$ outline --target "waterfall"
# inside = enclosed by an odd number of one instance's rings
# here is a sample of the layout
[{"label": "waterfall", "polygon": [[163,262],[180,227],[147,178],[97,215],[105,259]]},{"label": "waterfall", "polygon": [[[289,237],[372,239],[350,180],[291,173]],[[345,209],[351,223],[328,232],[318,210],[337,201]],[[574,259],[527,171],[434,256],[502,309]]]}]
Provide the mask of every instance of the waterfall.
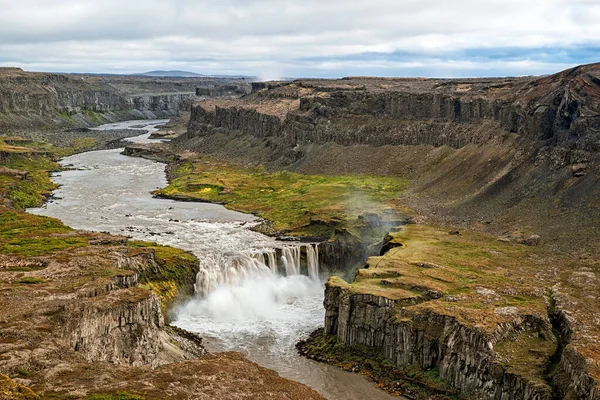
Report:
[{"label": "waterfall", "polygon": [[296,246],[292,247],[282,248],[282,254],[281,259],[284,265],[286,274],[288,276],[301,274],[300,270],[301,252],[301,246]]},{"label": "waterfall", "polygon": [[[213,256],[207,255],[200,261],[200,268],[196,278],[195,291],[197,295],[203,298],[218,288],[225,285],[239,286],[248,280],[266,278],[280,275],[279,271],[285,271],[285,276],[293,276],[302,275],[302,253],[306,254],[306,275],[313,280],[319,280],[319,257],[317,244],[287,246],[280,249],[263,249],[246,254]],[[277,251],[281,252],[280,265],[277,261]]]},{"label": "waterfall", "polygon": [[276,274],[278,273],[278,264],[276,260],[276,250],[272,249],[270,249],[265,252],[268,262],[268,266],[273,273]]},{"label": "waterfall", "polygon": [[318,279],[319,275],[319,263],[318,244],[314,246],[314,249],[312,245],[306,246],[308,276],[312,279]]}]

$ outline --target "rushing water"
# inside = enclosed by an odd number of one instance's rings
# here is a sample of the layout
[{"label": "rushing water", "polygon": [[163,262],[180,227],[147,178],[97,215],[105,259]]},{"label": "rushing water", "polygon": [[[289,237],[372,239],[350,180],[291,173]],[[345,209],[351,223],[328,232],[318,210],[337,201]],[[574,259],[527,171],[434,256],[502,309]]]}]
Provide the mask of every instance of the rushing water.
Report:
[{"label": "rushing water", "polygon": [[[34,213],[58,218],[74,228],[120,234],[173,246],[193,252],[200,259],[200,270],[196,283],[197,297],[177,309],[175,325],[202,335],[208,349],[212,351],[240,351],[263,366],[274,369],[285,377],[305,383],[332,399],[386,399],[392,397],[379,390],[362,376],[345,372],[334,367],[312,361],[297,355],[294,345],[298,340],[323,324],[323,283],[319,274],[318,246],[313,244],[285,244],[247,229],[256,221],[253,216],[230,211],[219,205],[204,203],[180,202],[153,198],[150,192],[167,184],[163,164],[139,158],[121,156],[121,149],[82,153],[63,159],[60,164],[71,168],[53,176],[54,181],[61,185],[52,200],[43,208],[28,210]],[[147,133],[127,140],[138,143],[157,142],[148,138],[158,125],[167,121],[131,121],[105,125],[96,129],[144,129]]]}]

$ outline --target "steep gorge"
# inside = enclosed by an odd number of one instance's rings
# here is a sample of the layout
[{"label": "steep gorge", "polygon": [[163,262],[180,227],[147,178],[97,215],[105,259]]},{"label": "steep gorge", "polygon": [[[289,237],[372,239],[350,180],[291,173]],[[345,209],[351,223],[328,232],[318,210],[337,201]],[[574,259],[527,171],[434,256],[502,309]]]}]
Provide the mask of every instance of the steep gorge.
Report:
[{"label": "steep gorge", "polygon": [[[426,251],[407,259],[383,258],[389,269],[379,274],[371,270],[380,260],[372,259],[350,284],[332,278],[327,286],[325,331],[343,346],[363,345],[377,350],[397,366],[417,365],[420,369],[438,371],[440,378],[464,392],[472,391],[493,399],[598,398],[597,320],[593,317],[599,298],[594,282],[598,281],[598,248],[592,244],[600,238],[599,176],[600,124],[600,65],[595,63],[545,77],[458,80],[353,78],[332,81],[308,80],[253,85],[254,93],[236,101],[206,101],[193,105],[188,132],[174,142],[181,148],[240,163],[317,174],[388,174],[411,178],[413,186],[403,200],[414,208],[414,220],[463,228],[492,234],[464,259],[454,259],[461,233],[436,239],[449,246],[442,252],[452,265],[430,260]],[[535,253],[506,260],[506,254],[541,242]],[[470,282],[459,297],[452,289],[458,280]],[[499,276],[482,284],[481,275],[489,272]],[[474,268],[464,275],[452,269],[458,266]],[[529,277],[532,287],[523,288],[523,274]],[[476,265],[471,258],[479,252],[485,255]],[[497,240],[517,247],[496,248]],[[557,342],[567,342],[563,352],[557,351]],[[413,270],[416,262],[430,267]],[[561,326],[552,333],[552,321]],[[556,309],[548,310],[548,304],[556,302]]]}]

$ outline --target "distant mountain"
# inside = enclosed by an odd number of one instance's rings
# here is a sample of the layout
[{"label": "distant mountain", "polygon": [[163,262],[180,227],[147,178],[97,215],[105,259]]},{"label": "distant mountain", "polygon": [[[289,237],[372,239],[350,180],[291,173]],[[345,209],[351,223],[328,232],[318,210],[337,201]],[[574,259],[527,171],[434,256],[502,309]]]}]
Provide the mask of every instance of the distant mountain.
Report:
[{"label": "distant mountain", "polygon": [[203,77],[207,75],[204,75],[188,71],[172,70],[167,71],[163,70],[157,70],[155,71],[151,71],[143,73],[131,74],[137,76],[160,77],[180,77],[184,78],[195,77]]}]

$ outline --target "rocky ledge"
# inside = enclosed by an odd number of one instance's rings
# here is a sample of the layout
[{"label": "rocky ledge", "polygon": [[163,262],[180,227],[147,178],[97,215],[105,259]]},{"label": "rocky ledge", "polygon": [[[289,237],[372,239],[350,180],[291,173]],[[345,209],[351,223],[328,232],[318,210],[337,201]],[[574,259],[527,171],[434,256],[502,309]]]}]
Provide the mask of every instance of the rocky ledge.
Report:
[{"label": "rocky ledge", "polygon": [[207,355],[198,336],[166,325],[167,306],[183,296],[191,294],[198,263],[192,255],[179,250],[153,244],[129,241],[123,237],[73,231],[53,219],[33,216],[2,207],[0,214],[3,235],[0,242],[3,254],[0,260],[0,399],[70,398],[160,399],[263,398],[318,399],[323,398],[308,387],[279,377],[275,372],[261,367],[237,353]]},{"label": "rocky ledge", "polygon": [[[599,300],[587,290],[588,307],[575,299],[572,282],[560,282],[543,256],[535,249],[521,244],[507,243],[472,231],[452,236],[446,231],[424,226],[411,225],[387,238],[393,244],[383,256],[370,258],[365,268],[360,270],[351,284],[337,277],[330,278],[326,285],[324,305],[326,309],[324,330],[299,345],[301,353],[321,361],[330,361],[342,366],[349,361],[339,354],[352,354],[358,349],[368,349],[402,372],[394,380],[407,379],[406,368],[416,368],[422,376],[431,376],[464,394],[471,393],[475,398],[498,399],[547,399],[562,398],[599,399],[598,359],[595,355],[597,341],[591,334],[597,326],[590,315]],[[386,384],[387,371],[374,378],[383,381],[382,386],[393,392],[418,397],[423,395],[403,384]],[[353,359],[355,371],[363,370],[366,361]],[[597,279],[588,266],[585,270],[590,278]],[[426,382],[416,381],[427,388]]]}]

